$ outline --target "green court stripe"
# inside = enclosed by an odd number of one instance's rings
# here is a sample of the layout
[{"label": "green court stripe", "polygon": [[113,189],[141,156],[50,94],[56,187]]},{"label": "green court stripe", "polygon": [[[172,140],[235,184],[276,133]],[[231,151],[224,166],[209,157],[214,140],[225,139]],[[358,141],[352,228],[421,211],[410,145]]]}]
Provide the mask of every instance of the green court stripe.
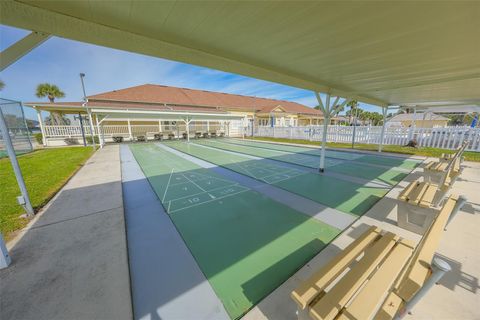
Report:
[{"label": "green court stripe", "polygon": [[[231,170],[277,186],[291,192],[305,197],[317,202],[344,212],[358,216],[364,214],[367,210],[387,193],[389,189],[381,188],[369,188],[353,182],[343,180],[333,177],[323,175],[307,173],[295,176],[279,181],[268,181],[257,175],[250,170],[246,170],[245,167],[256,165],[260,169],[266,166],[261,160],[253,160],[243,155],[228,153],[219,149],[213,149],[207,148],[190,143],[176,142],[168,142],[167,145],[178,150],[204,160],[224,167]],[[284,173],[291,169],[279,165],[269,170],[278,173]]]},{"label": "green court stripe", "polygon": [[[377,180],[393,186],[402,180],[407,174],[401,171],[392,168],[388,169],[383,167],[374,166],[370,166],[352,161],[347,161],[349,162],[334,160],[332,164],[331,159],[326,159],[326,165],[328,170],[346,175],[365,179],[371,181]],[[294,154],[281,152],[281,155],[277,154],[269,149],[263,149],[224,143],[218,142],[205,141],[197,143],[217,148],[271,159],[295,164],[313,168],[318,168],[319,160],[319,156],[308,156],[300,154]]]},{"label": "green court stripe", "polygon": [[[292,209],[269,198],[229,180],[221,178],[210,170],[202,168],[191,162],[153,145],[142,144],[130,146],[135,157],[159,198],[170,191],[166,187],[168,180],[174,178],[174,174],[203,176],[216,181],[231,182],[227,187],[201,193],[198,200],[204,202],[190,207],[191,201],[181,201],[191,197],[174,199],[164,204],[170,212],[170,217],[206,277],[232,319],[238,319],[262,299],[290,277],[338,235],[340,230]],[[214,195],[216,199],[208,199],[208,194]],[[181,183],[194,186],[191,182]],[[194,181],[198,184],[205,179]]]},{"label": "green court stripe", "polygon": [[[376,164],[393,167],[397,167],[412,170],[422,163],[420,160],[408,159],[404,159],[395,157],[391,157],[383,155],[372,155],[357,153],[353,153],[331,150],[327,150],[325,156],[347,160],[361,161],[362,162]],[[282,144],[274,144],[256,141],[231,139],[223,139],[222,141],[233,144],[249,145],[253,147],[265,148],[290,152],[305,153],[311,155],[320,155],[320,149],[286,145]]]}]

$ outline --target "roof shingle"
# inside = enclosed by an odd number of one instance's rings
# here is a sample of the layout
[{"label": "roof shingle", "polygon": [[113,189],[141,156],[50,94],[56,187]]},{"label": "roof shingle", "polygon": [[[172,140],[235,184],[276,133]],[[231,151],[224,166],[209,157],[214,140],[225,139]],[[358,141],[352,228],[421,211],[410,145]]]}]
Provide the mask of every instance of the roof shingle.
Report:
[{"label": "roof shingle", "polygon": [[321,115],[322,113],[318,110],[313,109],[295,102],[239,95],[183,88],[149,84],[146,84],[137,86],[103,93],[94,95],[88,97],[89,101],[93,103],[112,101],[119,102],[131,102],[149,104],[163,104],[179,106],[188,106],[218,108],[226,110],[251,111],[254,112],[280,106],[288,113],[295,113]]}]

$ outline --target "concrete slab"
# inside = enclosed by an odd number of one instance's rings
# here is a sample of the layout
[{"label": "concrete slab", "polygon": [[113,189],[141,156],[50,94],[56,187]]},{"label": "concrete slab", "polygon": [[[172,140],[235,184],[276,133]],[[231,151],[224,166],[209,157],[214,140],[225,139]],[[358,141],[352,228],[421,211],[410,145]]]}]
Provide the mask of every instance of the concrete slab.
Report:
[{"label": "concrete slab", "polygon": [[9,268],[0,271],[0,319],[131,319],[132,314],[123,207],[122,201],[118,146],[109,146],[96,152],[41,213],[23,230],[19,236],[8,244],[13,263]]},{"label": "concrete slab", "polygon": [[221,302],[217,297],[160,202],[133,156],[128,146],[122,145],[121,149],[123,188],[127,230],[130,269],[134,310],[134,319],[206,319],[229,319],[227,314]]}]

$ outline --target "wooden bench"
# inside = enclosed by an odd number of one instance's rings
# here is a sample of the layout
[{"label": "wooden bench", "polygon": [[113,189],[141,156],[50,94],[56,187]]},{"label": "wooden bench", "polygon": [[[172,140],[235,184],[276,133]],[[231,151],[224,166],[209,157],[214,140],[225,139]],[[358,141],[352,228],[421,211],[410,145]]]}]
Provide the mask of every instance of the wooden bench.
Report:
[{"label": "wooden bench", "polygon": [[454,166],[458,173],[460,171],[460,167],[463,157],[463,153],[467,146],[467,142],[464,142],[457,150],[454,154],[449,155],[443,154],[438,161],[433,160],[426,163],[424,167],[424,171],[425,177],[429,179],[429,180],[433,179],[438,178],[447,170],[452,166]]},{"label": "wooden bench", "polygon": [[439,242],[440,237],[455,206],[456,200],[452,198],[447,200],[444,206],[416,248],[413,243],[390,232],[383,232],[378,227],[372,226],[338,255],[296,288],[291,294],[292,299],[296,302],[298,310],[297,314],[299,319],[314,319],[318,320],[337,319],[392,319],[398,314],[411,310],[413,306],[432,284],[431,282],[439,280],[439,271],[432,276],[431,267],[432,259]]},{"label": "wooden bench", "polygon": [[[438,211],[438,208],[446,197],[460,173],[455,170],[456,166],[451,166],[443,175],[442,179],[439,184],[423,180],[420,178],[412,182],[399,194],[398,199],[406,204],[402,205],[399,204],[397,212],[397,225],[402,228],[420,234],[424,234],[428,227],[432,222]],[[462,197],[463,202],[466,200]]]}]

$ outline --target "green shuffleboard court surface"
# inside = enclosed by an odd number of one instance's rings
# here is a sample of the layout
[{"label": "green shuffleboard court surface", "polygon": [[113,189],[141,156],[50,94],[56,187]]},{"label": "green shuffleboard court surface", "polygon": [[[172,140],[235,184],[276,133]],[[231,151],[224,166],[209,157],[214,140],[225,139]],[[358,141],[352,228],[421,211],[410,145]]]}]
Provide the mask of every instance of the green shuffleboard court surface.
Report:
[{"label": "green shuffleboard court surface", "polygon": [[[295,153],[271,149],[261,148],[243,145],[228,143],[223,139],[214,140],[212,139],[195,140],[195,144],[200,144],[225,150],[265,158],[300,165],[311,168],[319,168],[319,157],[314,155],[310,155],[302,153]],[[334,166],[343,162],[342,160],[330,158],[325,159],[327,167]]]},{"label": "green shuffleboard court surface", "polygon": [[[326,167],[331,171],[372,181],[377,180],[391,185],[395,185],[408,175],[405,172],[382,166],[371,166],[364,162],[359,163],[355,161],[344,161],[332,158],[326,158]],[[221,149],[247,154],[279,161],[287,162],[312,168],[319,168],[319,155],[309,155],[302,153],[294,153],[256,147],[252,147],[247,145],[231,144],[226,142],[214,140],[200,140],[194,143],[210,146]]]},{"label": "green shuffleboard court surface", "polygon": [[338,235],[339,230],[277,202],[263,195],[216,174],[153,144],[139,144],[129,146],[137,161],[201,269],[232,319],[236,319],[240,317],[297,271]]},{"label": "green shuffleboard court surface", "polygon": [[[412,170],[416,168],[421,162],[420,160],[408,159],[404,159],[400,157],[396,157],[383,155],[373,155],[351,152],[344,151],[326,150],[326,157],[348,160],[354,160],[366,163],[381,165],[391,167],[397,167]],[[233,144],[248,145],[261,148],[265,148],[284,151],[314,155],[320,155],[320,149],[316,148],[311,148],[281,144],[273,143],[269,143],[250,140],[228,139],[221,140]]]},{"label": "green shuffleboard court surface", "polygon": [[166,142],[165,145],[180,151],[212,163],[276,186],[338,210],[358,216],[362,215],[388,192],[389,188],[374,188],[368,187],[349,181],[343,180],[333,177],[312,173],[286,167],[280,164],[276,165],[262,160],[255,160],[240,154],[233,154],[222,150],[190,143],[180,142]]}]

